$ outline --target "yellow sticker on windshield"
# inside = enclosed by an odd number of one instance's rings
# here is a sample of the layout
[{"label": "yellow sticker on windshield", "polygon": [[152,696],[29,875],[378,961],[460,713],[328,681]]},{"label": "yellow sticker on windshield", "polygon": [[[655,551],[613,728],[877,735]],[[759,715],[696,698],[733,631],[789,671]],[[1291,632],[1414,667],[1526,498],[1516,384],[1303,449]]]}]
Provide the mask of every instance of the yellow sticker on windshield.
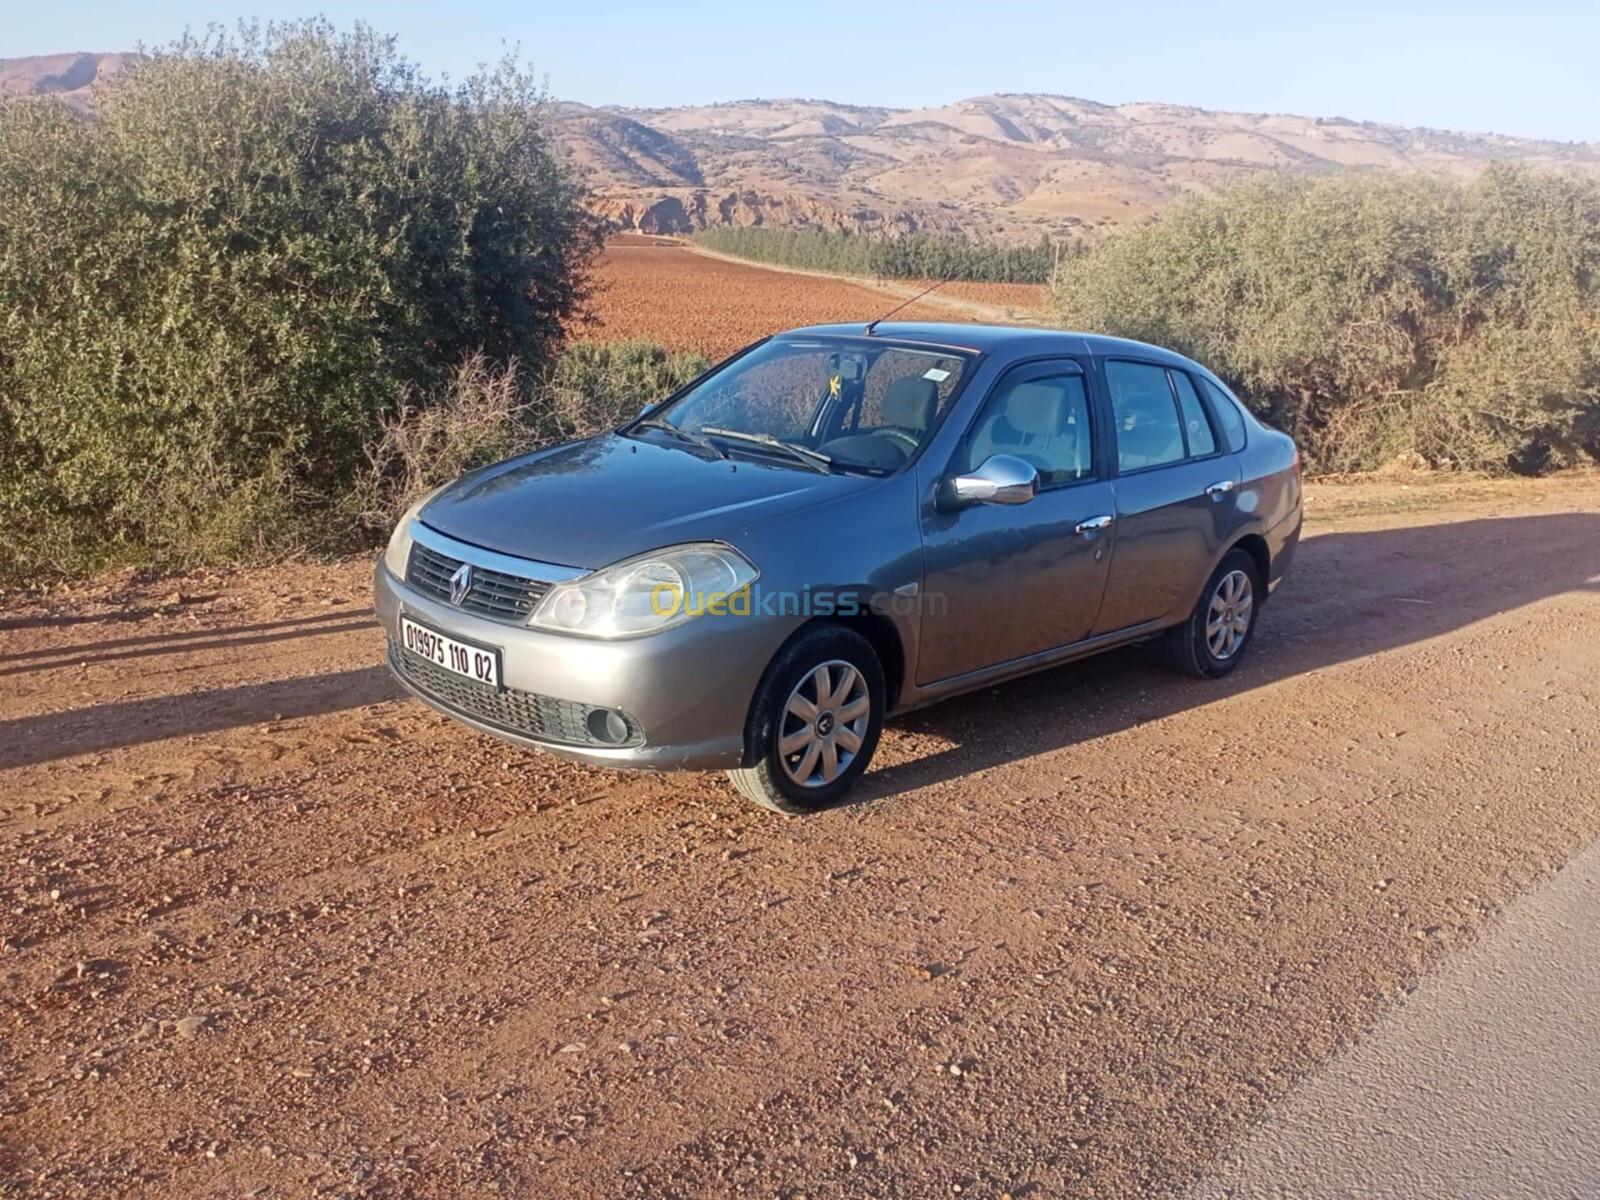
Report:
[{"label": "yellow sticker on windshield", "polygon": [[840,396],[841,392],[841,377],[837,374],[831,377],[829,385],[830,395],[836,398]]}]

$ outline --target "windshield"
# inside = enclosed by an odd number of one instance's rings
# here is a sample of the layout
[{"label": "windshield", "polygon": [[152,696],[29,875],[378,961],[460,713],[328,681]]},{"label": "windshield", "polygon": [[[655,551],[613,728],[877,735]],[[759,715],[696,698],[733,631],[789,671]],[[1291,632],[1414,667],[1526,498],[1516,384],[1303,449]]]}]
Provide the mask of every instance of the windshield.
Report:
[{"label": "windshield", "polygon": [[930,436],[951,402],[971,356],[961,351],[915,347],[867,339],[776,338],[737,359],[664,408],[658,409],[625,430],[632,435],[670,437],[681,444],[708,447],[718,454],[755,457],[798,470],[833,470],[885,474],[904,464]]}]

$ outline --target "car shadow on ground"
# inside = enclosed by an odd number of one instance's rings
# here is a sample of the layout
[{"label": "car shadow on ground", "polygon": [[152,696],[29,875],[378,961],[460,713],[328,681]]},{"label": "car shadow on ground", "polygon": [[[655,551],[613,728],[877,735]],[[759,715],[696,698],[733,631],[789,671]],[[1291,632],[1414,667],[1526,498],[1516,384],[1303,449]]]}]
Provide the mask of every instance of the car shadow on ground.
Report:
[{"label": "car shadow on ground", "polygon": [[100,613],[80,614],[37,614],[20,617],[0,617],[0,632],[38,628],[62,628],[79,625],[133,623],[161,613],[161,606],[123,608]]},{"label": "car shadow on ground", "polygon": [[296,638],[348,632],[374,623],[374,613],[371,607],[239,626],[202,628],[74,645],[46,647],[0,655],[0,677],[78,665],[90,666],[121,660],[247,646]]},{"label": "car shadow on ground", "polygon": [[[165,645],[184,640],[235,636],[241,634],[272,633],[282,636],[307,627],[347,621],[372,621],[375,611],[369,606],[360,609],[342,608],[309,615],[237,626],[186,629],[77,644],[45,646],[25,651],[0,653],[0,668],[44,659],[57,658],[75,661],[89,657],[118,657],[104,652],[151,645]],[[122,620],[140,621],[170,613],[172,608],[130,609],[126,615],[108,614],[94,617],[60,616],[20,618],[0,623],[0,631],[13,628],[67,628],[89,620],[106,621]]]},{"label": "car shadow on ground", "polygon": [[126,747],[174,737],[211,733],[243,726],[319,716],[395,699],[403,693],[385,665],[206,691],[165,695],[0,721],[0,770]]},{"label": "car shadow on ground", "polygon": [[[1121,730],[1280,680],[1439,636],[1487,618],[1567,592],[1600,593],[1600,514],[1568,513],[1474,520],[1376,531],[1321,534],[1303,542],[1289,580],[1265,608],[1250,655],[1234,674],[1219,682],[1178,678],[1140,648],[1125,649],[959,697],[899,719],[890,727],[933,734],[953,743],[947,750],[868,774],[850,799],[859,803],[955,778]],[[164,739],[343,711],[397,698],[403,693],[382,663],[365,668],[205,691],[147,698],[0,721],[0,770]],[[232,635],[261,633],[269,638],[313,636],[325,630],[314,621],[343,622],[328,633],[358,627],[369,619],[365,611],[174,635],[170,653],[232,645]],[[32,664],[37,670],[76,661],[74,653],[113,659],[159,637],[37,652],[52,661]],[[0,669],[26,656],[0,659]]]},{"label": "car shadow on ground", "polygon": [[1221,680],[1194,680],[1173,673],[1149,647],[1129,647],[952,699],[892,721],[889,728],[936,736],[951,743],[950,748],[868,774],[850,799],[856,803],[887,797],[1087,741],[1272,683],[1430,639],[1562,593],[1600,594],[1600,514],[1577,513],[1484,519],[1377,531],[1328,533],[1306,539],[1287,581],[1265,606],[1250,653],[1233,674]]}]

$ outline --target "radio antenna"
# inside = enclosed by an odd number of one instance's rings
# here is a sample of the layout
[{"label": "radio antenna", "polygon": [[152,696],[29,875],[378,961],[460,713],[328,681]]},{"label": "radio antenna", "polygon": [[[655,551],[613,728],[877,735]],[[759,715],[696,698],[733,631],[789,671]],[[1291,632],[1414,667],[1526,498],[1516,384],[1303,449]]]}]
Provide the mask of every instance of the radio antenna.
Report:
[{"label": "radio antenna", "polygon": [[864,334],[868,336],[873,335],[877,325],[896,314],[950,281],[950,278],[943,278],[893,308],[881,316],[869,322],[865,327]]}]

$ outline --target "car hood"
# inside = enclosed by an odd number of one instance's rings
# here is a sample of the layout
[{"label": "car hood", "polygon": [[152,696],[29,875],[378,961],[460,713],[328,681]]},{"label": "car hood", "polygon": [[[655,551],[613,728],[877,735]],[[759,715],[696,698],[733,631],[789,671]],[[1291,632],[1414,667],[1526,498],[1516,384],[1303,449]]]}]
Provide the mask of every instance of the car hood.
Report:
[{"label": "car hood", "polygon": [[445,488],[422,509],[420,519],[428,526],[458,540],[509,555],[580,568],[597,568],[665,545],[704,540],[722,540],[738,546],[741,534],[765,520],[870,487],[876,479],[769,465],[741,457],[721,461],[688,448],[608,434],[507,461],[466,476]]}]

